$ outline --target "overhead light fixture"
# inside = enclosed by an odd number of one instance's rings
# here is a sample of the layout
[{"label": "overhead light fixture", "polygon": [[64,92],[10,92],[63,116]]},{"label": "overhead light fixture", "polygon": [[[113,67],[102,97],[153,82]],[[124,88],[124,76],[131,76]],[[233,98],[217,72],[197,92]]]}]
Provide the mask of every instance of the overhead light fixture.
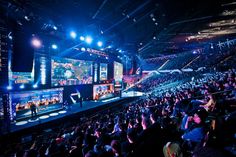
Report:
[{"label": "overhead light fixture", "polygon": [[32,43],[33,47],[38,48],[40,48],[42,45],[41,41],[37,38],[33,38],[31,42],[31,45]]},{"label": "overhead light fixture", "polygon": [[75,39],[77,35],[76,32],[72,31],[70,33],[71,38]]},{"label": "overhead light fixture", "polygon": [[80,36],[80,40],[83,41],[85,40],[84,36]]},{"label": "overhead light fixture", "polygon": [[93,39],[89,36],[88,35],[85,39],[85,40],[87,44],[91,44]]},{"label": "overhead light fixture", "polygon": [[103,43],[100,41],[98,41],[97,44],[99,47],[102,47]]}]

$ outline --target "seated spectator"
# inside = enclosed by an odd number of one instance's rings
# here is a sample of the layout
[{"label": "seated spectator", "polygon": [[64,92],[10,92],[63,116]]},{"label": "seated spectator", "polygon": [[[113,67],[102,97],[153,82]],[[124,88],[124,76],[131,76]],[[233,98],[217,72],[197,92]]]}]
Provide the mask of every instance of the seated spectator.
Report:
[{"label": "seated spectator", "polygon": [[200,109],[196,111],[193,117],[192,116],[188,116],[185,126],[186,131],[182,137],[183,140],[188,141],[189,141],[194,144],[199,143],[201,142],[205,135],[205,121],[207,117],[208,114],[206,110],[204,109]]}]

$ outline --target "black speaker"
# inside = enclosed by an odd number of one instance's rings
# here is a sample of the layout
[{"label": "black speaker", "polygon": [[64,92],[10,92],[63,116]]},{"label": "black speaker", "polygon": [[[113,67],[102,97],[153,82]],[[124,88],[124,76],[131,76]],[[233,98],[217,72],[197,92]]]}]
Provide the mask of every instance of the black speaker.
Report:
[{"label": "black speaker", "polygon": [[11,70],[14,72],[31,72],[33,67],[34,53],[34,49],[31,44],[32,36],[31,32],[20,30],[15,29],[13,32],[13,50],[11,62]]}]

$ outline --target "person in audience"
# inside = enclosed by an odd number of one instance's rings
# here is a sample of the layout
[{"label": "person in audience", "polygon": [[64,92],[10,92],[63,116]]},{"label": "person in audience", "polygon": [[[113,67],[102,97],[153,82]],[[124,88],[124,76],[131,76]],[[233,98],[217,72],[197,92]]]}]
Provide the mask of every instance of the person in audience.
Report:
[{"label": "person in audience", "polygon": [[200,109],[196,111],[193,116],[188,116],[187,120],[185,124],[185,128],[186,130],[184,134],[182,135],[182,139],[185,141],[190,141],[193,145],[202,141],[205,136],[206,130],[205,125],[205,121],[208,115],[207,111],[204,109]]}]

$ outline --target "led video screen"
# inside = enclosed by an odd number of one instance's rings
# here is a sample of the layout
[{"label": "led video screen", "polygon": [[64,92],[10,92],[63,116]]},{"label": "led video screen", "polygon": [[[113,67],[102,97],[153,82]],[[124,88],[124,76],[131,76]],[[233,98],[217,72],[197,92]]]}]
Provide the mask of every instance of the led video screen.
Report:
[{"label": "led video screen", "polygon": [[109,98],[114,97],[114,85],[112,84],[102,84],[98,85],[94,85],[93,88],[93,99],[96,100],[101,100]]},{"label": "led video screen", "polygon": [[51,72],[51,80],[52,86],[62,86],[71,85],[88,84],[92,84],[93,78],[92,61],[86,61],[71,59],[62,58],[58,58],[54,57],[51,62],[52,67]]},{"label": "led video screen", "polygon": [[33,73],[27,72],[9,72],[9,83],[10,85],[21,84],[33,84],[34,82],[34,73],[32,72]]},{"label": "led video screen", "polygon": [[102,81],[103,80],[107,80],[107,64],[103,63],[101,63],[100,66],[100,80]]},{"label": "led video screen", "polygon": [[114,79],[117,80],[122,80],[123,76],[123,65],[122,64],[118,62],[114,62]]},{"label": "led video screen", "polygon": [[12,106],[12,114],[16,116],[16,119],[30,116],[31,114],[30,108],[33,103],[35,105],[37,109],[37,113],[40,114],[47,112],[49,112],[57,109],[62,108],[63,98],[63,88],[53,88],[55,89],[36,90],[32,91],[14,92],[10,93],[10,106]]}]

